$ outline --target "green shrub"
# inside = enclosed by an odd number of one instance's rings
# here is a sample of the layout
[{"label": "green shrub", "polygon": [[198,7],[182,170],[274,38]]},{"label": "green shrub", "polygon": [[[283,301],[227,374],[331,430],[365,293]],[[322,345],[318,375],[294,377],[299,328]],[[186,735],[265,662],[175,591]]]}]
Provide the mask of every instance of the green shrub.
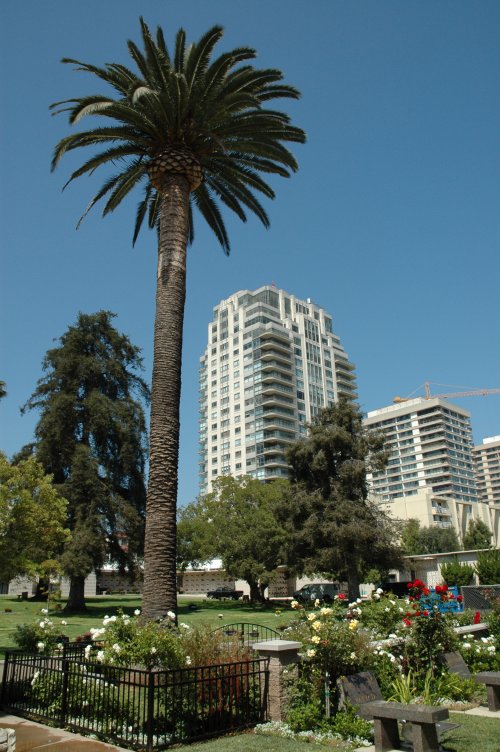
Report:
[{"label": "green shrub", "polygon": [[333,732],[338,734],[344,739],[349,741],[353,740],[357,741],[361,739],[369,741],[373,741],[373,727],[369,722],[359,716],[354,708],[348,706],[333,716],[330,720],[330,727]]},{"label": "green shrub", "polygon": [[451,586],[466,586],[472,584],[474,577],[474,567],[466,564],[461,564],[455,556],[455,560],[444,563],[441,567],[441,576],[446,583]]},{"label": "green shrub", "polygon": [[62,621],[57,625],[48,618],[47,613],[47,609],[41,609],[42,616],[36,619],[36,621],[30,624],[18,624],[12,634],[12,638],[20,650],[30,653],[37,653],[43,655],[49,655],[53,654],[55,650],[62,648],[63,642],[67,641],[67,637],[63,633],[66,622]]},{"label": "green shrub", "polygon": [[480,584],[492,585],[495,584],[500,584],[500,549],[491,549],[491,550],[479,552],[477,562],[475,569],[479,579]]}]

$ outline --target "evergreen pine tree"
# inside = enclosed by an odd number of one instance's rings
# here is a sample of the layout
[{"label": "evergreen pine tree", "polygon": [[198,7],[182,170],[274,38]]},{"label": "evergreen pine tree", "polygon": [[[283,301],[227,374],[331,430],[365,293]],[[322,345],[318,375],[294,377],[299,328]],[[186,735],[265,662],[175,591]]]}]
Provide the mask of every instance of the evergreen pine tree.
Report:
[{"label": "evergreen pine tree", "polygon": [[45,374],[23,409],[37,409],[41,413],[35,432],[34,453],[47,473],[51,473],[61,493],[68,501],[67,524],[73,535],[62,556],[63,569],[70,578],[70,593],[67,605],[68,611],[85,609],[83,584],[86,576],[109,560],[117,563],[120,569],[132,572],[137,554],[142,551],[145,502],[146,497],[144,475],[147,446],[145,421],[141,400],[148,400],[149,394],[147,386],[137,373],[142,366],[139,350],[112,326],[113,314],[106,310],[90,315],[80,313],[76,321],[59,340],[60,344],[47,352],[43,364]]}]

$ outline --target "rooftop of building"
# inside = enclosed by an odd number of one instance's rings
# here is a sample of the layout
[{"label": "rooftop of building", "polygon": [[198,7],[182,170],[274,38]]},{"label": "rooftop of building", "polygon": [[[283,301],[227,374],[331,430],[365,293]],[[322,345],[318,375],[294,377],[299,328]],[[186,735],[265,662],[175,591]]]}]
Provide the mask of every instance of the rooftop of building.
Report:
[{"label": "rooftop of building", "polygon": [[406,400],[367,412],[367,421],[377,417],[404,415],[404,414],[418,410],[440,406],[469,418],[470,414],[468,411],[444,398],[434,397],[429,398],[423,397],[418,397]]}]

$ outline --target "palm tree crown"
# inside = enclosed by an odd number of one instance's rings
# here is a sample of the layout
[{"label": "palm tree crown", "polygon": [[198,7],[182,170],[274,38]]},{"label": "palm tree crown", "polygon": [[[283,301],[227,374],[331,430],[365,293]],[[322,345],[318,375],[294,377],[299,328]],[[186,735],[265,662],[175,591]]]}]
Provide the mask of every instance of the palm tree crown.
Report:
[{"label": "palm tree crown", "polygon": [[241,47],[212,59],[214,47],[223,35],[223,29],[217,25],[188,47],[184,30],[177,32],[173,57],[168,51],[162,30],[158,27],[155,40],[146,24],[141,18],[143,52],[130,40],[128,49],[137,69],[137,73],[120,64],[109,64],[99,67],[64,57],[63,62],[76,64],[79,69],[93,74],[113,88],[115,97],[99,94],[66,100],[52,105],[53,113],[68,112],[70,124],[76,124],[85,116],[95,115],[111,119],[111,125],[73,134],[61,140],[55,148],[52,170],[67,151],[86,146],[105,146],[72,174],[68,182],[103,165],[120,163],[120,170],[106,181],[91,201],[83,216],[101,199],[105,199],[103,215],[111,212],[138,183],[145,183],[144,195],[138,207],[133,238],[134,244],[146,214],[150,228],[158,225],[162,177],[165,172],[187,175],[191,190],[190,240],[193,236],[192,205],[196,206],[214,232],[225,251],[229,252],[230,244],[218,204],[222,203],[246,222],[245,208],[256,214],[266,227],[270,222],[255,193],[274,198],[274,192],[258,173],[272,173],[287,177],[298,168],[296,160],[282,142],[305,142],[305,132],[291,124],[288,115],[262,106],[274,98],[299,98],[298,90],[282,83],[282,73],[275,69],[257,69],[247,62],[256,57],[253,48]]}]

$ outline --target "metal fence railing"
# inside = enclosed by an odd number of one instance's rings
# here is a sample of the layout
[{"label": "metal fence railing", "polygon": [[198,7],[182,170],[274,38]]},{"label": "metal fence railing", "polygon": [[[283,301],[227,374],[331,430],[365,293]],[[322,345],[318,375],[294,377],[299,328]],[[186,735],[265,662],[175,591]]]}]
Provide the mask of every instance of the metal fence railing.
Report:
[{"label": "metal fence railing", "polygon": [[282,638],[280,632],[272,628],[257,624],[240,622],[226,624],[213,630],[214,633],[218,633],[226,636],[229,638],[237,638],[238,645],[243,649],[251,649],[253,644],[258,642],[278,639]]},{"label": "metal fence railing", "polygon": [[463,600],[463,604],[465,608],[476,610],[487,610],[491,608],[491,598],[500,597],[500,584],[496,584],[494,585],[462,586],[461,589]]},{"label": "metal fence railing", "polygon": [[8,652],[5,659],[0,705],[5,710],[26,717],[115,741],[121,746],[138,749],[164,749],[173,744],[183,743],[251,726],[266,720],[268,696],[268,661],[261,659],[247,659],[218,665],[161,671],[150,671],[99,664],[76,656],[54,657]]}]

